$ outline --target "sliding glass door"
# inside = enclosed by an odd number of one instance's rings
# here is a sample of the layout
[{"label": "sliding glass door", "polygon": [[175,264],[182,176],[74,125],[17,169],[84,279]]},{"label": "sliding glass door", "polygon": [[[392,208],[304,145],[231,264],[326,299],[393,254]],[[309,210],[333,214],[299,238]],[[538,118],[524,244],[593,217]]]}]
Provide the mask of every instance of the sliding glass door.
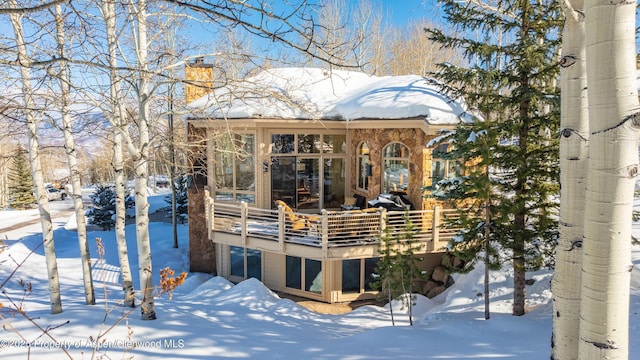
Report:
[{"label": "sliding glass door", "polygon": [[275,200],[282,200],[293,208],[295,208],[296,186],[296,156],[281,156],[279,157],[273,157],[271,163],[271,203],[274,208],[275,206]]},{"label": "sliding glass door", "polygon": [[336,209],[344,202],[346,161],[345,159],[346,135],[310,134],[271,134],[271,202],[273,207],[276,200],[282,200],[294,209],[301,211],[316,213],[323,209]]},{"label": "sliding glass door", "polygon": [[282,156],[272,158],[271,175],[271,200],[273,205],[276,200],[282,200],[294,209],[301,210],[309,210],[316,212],[320,210],[320,202],[319,195],[321,191],[320,181],[319,158],[306,158],[290,156]]}]

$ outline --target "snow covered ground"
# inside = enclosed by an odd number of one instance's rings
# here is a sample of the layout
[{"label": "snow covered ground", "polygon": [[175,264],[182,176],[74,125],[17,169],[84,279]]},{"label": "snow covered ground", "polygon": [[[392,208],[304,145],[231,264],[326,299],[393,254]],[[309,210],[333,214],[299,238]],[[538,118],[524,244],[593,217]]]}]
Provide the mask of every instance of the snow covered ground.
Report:
[{"label": "snow covered ground", "polygon": [[[305,359],[548,359],[551,330],[550,272],[544,271],[528,274],[536,282],[527,288],[529,313],[521,317],[511,317],[511,277],[508,272],[496,271],[491,273],[491,320],[485,321],[483,316],[482,269],[477,269],[470,274],[457,276],[455,285],[433,300],[420,297],[414,312],[414,326],[408,326],[406,310],[396,305],[397,325],[392,326],[387,307],[364,306],[344,315],[323,315],[310,311],[290,300],[279,298],[254,278],[235,285],[221,278],[199,273],[189,274],[185,284],[175,291],[172,300],[165,294],[155,299],[158,320],[141,322],[138,310],[128,315],[128,310],[118,305],[121,295],[117,256],[113,232],[90,232],[90,238],[97,305],[85,306],[80,271],[80,263],[73,223],[56,222],[55,238],[64,312],[56,315],[50,315],[45,262],[39,233],[11,231],[6,239],[2,229],[22,218],[32,218],[32,211],[0,211],[0,236],[7,247],[0,255],[0,284],[24,260],[0,295],[3,328],[0,332],[0,356],[4,359],[41,358],[46,355],[58,359],[120,358],[151,359],[163,358],[208,359],[216,358]],[[179,249],[174,249],[170,223],[150,223],[155,280],[158,285],[158,271],[168,266],[178,272],[188,271],[187,226],[179,226]],[[640,271],[636,267],[632,274],[630,317],[630,340],[640,337]],[[128,226],[127,232],[132,270],[138,270],[134,227]],[[640,359],[640,342],[631,341],[629,359]],[[101,238],[105,251],[103,259],[97,257],[96,238]],[[32,285],[32,291],[25,295],[17,280]],[[634,247],[633,263],[640,263],[640,247]],[[16,305],[25,310],[33,324],[15,311]],[[151,203],[163,207],[161,196],[151,197]],[[635,225],[635,233],[640,236],[640,225]],[[48,329],[46,336],[37,327]],[[26,341],[33,344],[28,350]]]}]

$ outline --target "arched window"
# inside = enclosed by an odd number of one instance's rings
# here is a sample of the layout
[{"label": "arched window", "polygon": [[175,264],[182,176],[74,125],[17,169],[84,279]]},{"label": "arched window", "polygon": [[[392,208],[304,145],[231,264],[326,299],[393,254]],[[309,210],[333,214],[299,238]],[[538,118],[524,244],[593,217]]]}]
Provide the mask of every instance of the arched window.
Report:
[{"label": "arched window", "polygon": [[404,145],[398,142],[387,144],[383,150],[383,157],[382,162],[383,170],[382,193],[390,193],[396,191],[406,191],[410,180],[409,167],[409,149]]},{"label": "arched window", "polygon": [[369,186],[369,177],[371,174],[371,166],[369,160],[369,150],[368,146],[366,142],[362,142],[358,147],[357,152],[357,188],[361,190],[368,190]]}]

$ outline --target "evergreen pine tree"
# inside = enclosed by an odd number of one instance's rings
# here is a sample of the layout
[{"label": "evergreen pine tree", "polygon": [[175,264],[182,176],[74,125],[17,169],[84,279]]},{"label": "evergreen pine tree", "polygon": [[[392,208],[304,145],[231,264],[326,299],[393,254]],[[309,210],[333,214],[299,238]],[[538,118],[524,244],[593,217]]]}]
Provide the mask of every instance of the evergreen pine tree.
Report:
[{"label": "evergreen pine tree", "polygon": [[[379,240],[378,248],[378,252],[381,256],[376,266],[374,280],[371,284],[373,289],[381,290],[379,299],[386,299],[389,305],[392,324],[395,327],[395,320],[392,305],[391,307],[392,300],[396,298],[398,292],[397,287],[397,283],[394,279],[394,263],[393,238],[389,227],[385,226]],[[388,217],[384,222],[388,224]]]},{"label": "evergreen pine tree", "polygon": [[[176,191],[176,212],[178,219],[183,222],[187,219],[188,211],[188,193],[187,188],[188,182],[188,178],[185,174],[181,174],[174,180],[174,184]],[[172,195],[170,194],[164,197],[166,203],[170,204],[169,209],[171,209],[172,199]]]},{"label": "evergreen pine tree", "polygon": [[90,224],[101,226],[103,230],[109,230],[115,225],[115,208],[116,196],[114,187],[107,185],[97,185],[95,192],[89,196],[93,205],[88,211],[87,215]]},{"label": "evergreen pine tree", "polygon": [[[487,235],[511,257],[514,274],[514,292],[513,315],[524,315],[525,285],[525,271],[545,265],[546,256],[552,253],[553,242],[557,229],[557,223],[553,216],[557,210],[558,176],[558,140],[554,137],[559,125],[558,90],[556,83],[559,71],[557,57],[561,24],[559,4],[551,0],[535,2],[510,0],[499,3],[499,7],[485,6],[452,0],[443,0],[442,4],[446,19],[454,26],[456,35],[450,36],[436,29],[428,29],[429,37],[446,48],[459,49],[472,65],[466,68],[442,63],[436,76],[445,85],[443,89],[452,96],[462,98],[485,119],[469,124],[460,124],[449,138],[457,149],[450,154],[459,158],[466,171],[465,176],[457,178],[457,183],[436,194],[456,202],[461,209],[459,223],[466,228],[451,245],[454,250],[466,260],[475,258],[481,249],[488,255],[497,255],[496,251],[488,245]],[[499,257],[493,256],[488,262],[491,266],[500,264]]]},{"label": "evergreen pine tree", "polygon": [[10,193],[9,202],[10,206],[16,209],[25,209],[30,208],[35,204],[36,200],[34,193],[33,182],[28,162],[25,156],[26,152],[24,148],[20,147],[16,152],[12,160],[12,167],[9,179],[11,183],[9,187]]},{"label": "evergreen pine tree", "polygon": [[392,321],[394,325],[393,307],[391,305],[391,300],[399,300],[408,308],[410,325],[412,325],[412,312],[414,300],[413,291],[413,284],[423,277],[418,263],[420,259],[414,255],[422,250],[420,242],[414,238],[415,226],[406,212],[403,218],[403,223],[399,226],[390,224],[388,216],[385,222],[385,227],[379,242],[379,252],[381,256],[374,273],[378,276],[372,284],[373,288],[382,290],[381,295],[389,302]]}]

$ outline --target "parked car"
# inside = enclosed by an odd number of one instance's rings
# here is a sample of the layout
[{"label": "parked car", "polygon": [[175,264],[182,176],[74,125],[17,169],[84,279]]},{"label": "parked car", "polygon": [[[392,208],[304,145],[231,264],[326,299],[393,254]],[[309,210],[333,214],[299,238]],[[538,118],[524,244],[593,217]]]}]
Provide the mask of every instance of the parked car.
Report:
[{"label": "parked car", "polygon": [[46,189],[47,191],[48,200],[50,201],[59,200],[63,200],[65,199],[67,195],[65,191],[63,190],[58,189],[56,188],[50,187]]}]

